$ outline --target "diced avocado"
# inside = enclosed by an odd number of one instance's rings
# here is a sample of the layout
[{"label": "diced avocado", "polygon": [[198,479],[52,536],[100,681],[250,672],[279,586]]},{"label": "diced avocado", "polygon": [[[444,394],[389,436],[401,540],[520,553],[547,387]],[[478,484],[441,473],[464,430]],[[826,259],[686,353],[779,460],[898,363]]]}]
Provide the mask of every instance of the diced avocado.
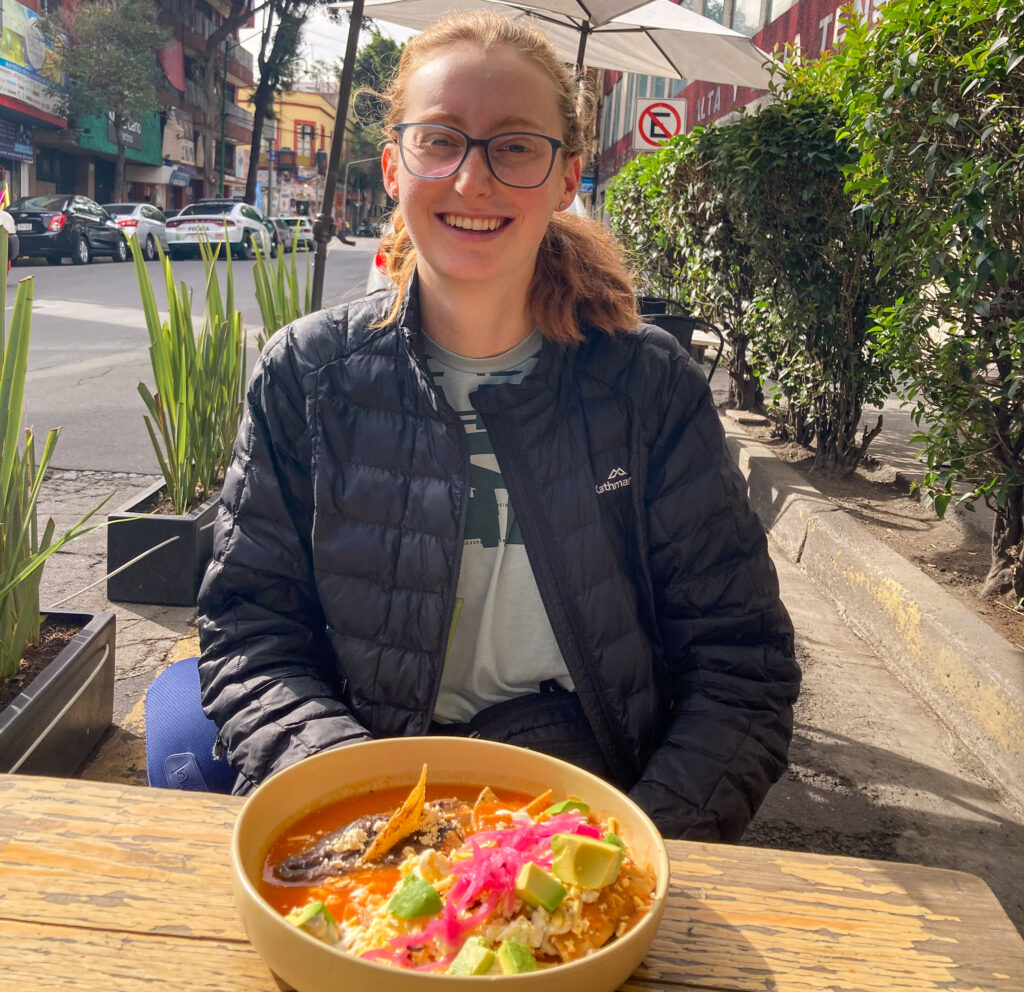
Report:
[{"label": "diced avocado", "polygon": [[448,973],[453,975],[466,976],[474,976],[486,974],[491,968],[495,960],[495,954],[481,938],[473,936],[467,939],[449,966]]},{"label": "diced avocado", "polygon": [[587,804],[581,801],[567,799],[554,804],[543,811],[546,815],[550,816],[573,811],[581,812],[585,816],[589,816],[590,808]]},{"label": "diced avocado", "polygon": [[605,843],[609,843],[615,845],[624,851],[625,849],[625,843],[620,837],[613,833],[607,833],[603,839]]},{"label": "diced avocado", "polygon": [[519,974],[537,970],[538,966],[531,949],[520,943],[510,940],[504,940],[497,951],[497,960],[503,974]]},{"label": "diced avocado", "polygon": [[341,936],[337,922],[322,901],[317,900],[290,912],[285,918],[288,922],[319,940],[332,944],[338,943]]},{"label": "diced avocado", "polygon": [[388,913],[402,919],[413,919],[435,915],[442,911],[443,905],[441,897],[431,884],[414,874],[408,874],[404,880],[402,885],[392,896],[388,905]]},{"label": "diced avocado", "polygon": [[515,895],[532,908],[542,907],[552,913],[563,901],[567,893],[565,887],[549,873],[533,862],[527,862],[521,869],[515,882]]},{"label": "diced avocado", "polygon": [[576,834],[557,834],[552,838],[553,864],[554,872],[561,880],[585,889],[599,889],[614,882],[618,875],[623,856],[623,850],[615,844]]}]

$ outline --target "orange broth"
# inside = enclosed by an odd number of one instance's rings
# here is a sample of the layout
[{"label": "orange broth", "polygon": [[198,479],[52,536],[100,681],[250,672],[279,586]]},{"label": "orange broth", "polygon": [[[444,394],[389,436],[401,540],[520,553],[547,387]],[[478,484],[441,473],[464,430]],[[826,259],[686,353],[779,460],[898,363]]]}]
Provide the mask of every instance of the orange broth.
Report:
[{"label": "orange broth", "polygon": [[[353,871],[341,877],[324,879],[311,883],[282,881],[273,875],[274,867],[285,859],[315,845],[322,837],[342,829],[361,817],[378,814],[388,816],[403,803],[409,792],[407,787],[390,787],[359,794],[315,810],[298,820],[273,842],[268,852],[259,889],[262,896],[275,910],[284,915],[315,900],[322,900],[337,920],[352,923],[357,913],[353,898],[356,894],[383,896],[392,890],[400,877],[399,867],[379,865]],[[426,801],[454,798],[473,806],[482,790],[482,786],[464,785],[427,784]],[[510,790],[491,788],[500,801],[499,808],[514,811],[527,805],[536,797]]]}]

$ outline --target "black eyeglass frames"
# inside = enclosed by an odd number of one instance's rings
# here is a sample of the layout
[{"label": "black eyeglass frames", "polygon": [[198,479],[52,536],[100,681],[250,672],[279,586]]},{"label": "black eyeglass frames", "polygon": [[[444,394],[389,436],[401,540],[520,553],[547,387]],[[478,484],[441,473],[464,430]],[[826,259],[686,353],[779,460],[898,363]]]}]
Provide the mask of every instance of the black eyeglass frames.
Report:
[{"label": "black eyeglass frames", "polygon": [[541,186],[549,176],[558,150],[565,146],[558,139],[530,132],[505,132],[486,139],[473,138],[459,129],[447,125],[413,122],[393,126],[404,166],[414,177],[430,179],[443,179],[452,176],[461,168],[472,147],[479,146],[483,148],[489,169],[500,182],[514,188],[529,189]]}]

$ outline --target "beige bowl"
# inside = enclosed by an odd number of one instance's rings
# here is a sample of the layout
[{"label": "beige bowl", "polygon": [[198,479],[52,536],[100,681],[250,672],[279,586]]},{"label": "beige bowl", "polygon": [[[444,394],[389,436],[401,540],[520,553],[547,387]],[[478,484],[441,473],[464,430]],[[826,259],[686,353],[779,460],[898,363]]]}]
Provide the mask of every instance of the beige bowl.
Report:
[{"label": "beige bowl", "polygon": [[[232,872],[235,900],[248,938],[273,972],[299,992],[421,992],[498,983],[527,992],[563,992],[567,989],[607,992],[618,988],[639,965],[657,931],[665,905],[669,873],[667,854],[660,834],[643,812],[619,791],[597,777],[560,760],[517,747],[475,739],[432,737],[379,740],[327,751],[285,769],[262,784],[247,801],[233,830]],[[315,808],[375,788],[413,785],[424,762],[428,763],[428,783],[487,785],[538,794],[551,787],[556,798],[572,793],[584,799],[601,817],[615,816],[623,838],[638,861],[650,864],[658,880],[652,909],[632,931],[584,959],[522,975],[463,977],[407,971],[360,959],[326,945],[285,921],[258,893],[257,884],[270,843],[290,825]]]}]

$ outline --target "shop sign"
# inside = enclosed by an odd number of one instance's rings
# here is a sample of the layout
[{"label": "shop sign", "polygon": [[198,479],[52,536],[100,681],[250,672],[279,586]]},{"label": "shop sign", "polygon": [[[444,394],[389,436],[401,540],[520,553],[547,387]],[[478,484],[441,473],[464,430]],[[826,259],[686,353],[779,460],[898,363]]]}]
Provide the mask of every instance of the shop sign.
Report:
[{"label": "shop sign", "polygon": [[33,148],[28,129],[22,125],[17,125],[8,121],[0,120],[0,157],[25,161],[33,161]]},{"label": "shop sign", "polygon": [[[143,148],[144,142],[142,121],[128,120],[123,125],[121,129],[121,139],[120,144],[127,148],[139,150]],[[107,113],[107,140],[114,145],[118,145],[118,136],[115,128],[113,111]]]},{"label": "shop sign", "polygon": [[59,116],[58,97],[49,91],[50,82],[61,84],[64,80],[60,58],[45,41],[39,23],[39,14],[14,0],[3,0],[3,29],[0,44],[0,96],[11,98],[55,116]]}]

